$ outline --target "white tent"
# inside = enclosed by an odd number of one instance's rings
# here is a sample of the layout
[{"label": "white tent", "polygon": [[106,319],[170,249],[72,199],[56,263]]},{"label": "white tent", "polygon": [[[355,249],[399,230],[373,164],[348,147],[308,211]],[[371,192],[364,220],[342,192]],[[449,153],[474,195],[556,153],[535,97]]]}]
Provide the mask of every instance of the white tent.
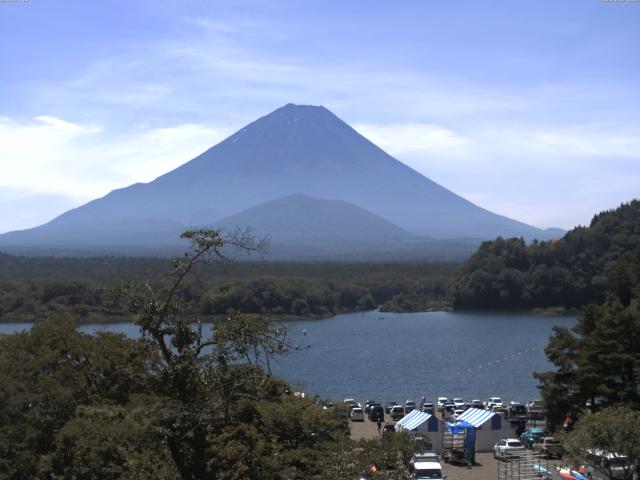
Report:
[{"label": "white tent", "polygon": [[438,418],[432,415],[417,410],[413,410],[408,414],[396,423],[396,428],[401,431],[402,430],[421,434],[428,437],[431,441],[433,449],[439,453],[442,449],[442,436],[440,432],[442,427]]},{"label": "white tent", "polygon": [[515,435],[515,428],[511,426],[510,422],[504,420],[499,413],[481,409],[470,408],[457,418],[455,424],[461,424],[462,425],[469,424],[476,428],[476,452],[491,452],[495,444],[502,438],[513,438]]}]

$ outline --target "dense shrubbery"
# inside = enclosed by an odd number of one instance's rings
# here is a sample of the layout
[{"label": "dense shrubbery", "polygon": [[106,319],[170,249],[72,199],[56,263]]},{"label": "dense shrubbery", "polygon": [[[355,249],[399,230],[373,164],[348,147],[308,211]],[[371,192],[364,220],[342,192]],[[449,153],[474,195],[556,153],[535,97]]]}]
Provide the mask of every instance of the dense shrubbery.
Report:
[{"label": "dense shrubbery", "polygon": [[620,259],[626,254],[640,249],[640,201],[635,200],[614,210],[601,213],[594,217],[589,227],[579,227],[569,232],[560,240],[548,242],[534,242],[527,246],[522,239],[501,239],[483,243],[479,249],[457,272],[451,287],[451,300],[454,308],[478,309],[521,309],[525,308],[561,306],[568,308],[579,308],[591,302],[601,302],[604,298]]}]

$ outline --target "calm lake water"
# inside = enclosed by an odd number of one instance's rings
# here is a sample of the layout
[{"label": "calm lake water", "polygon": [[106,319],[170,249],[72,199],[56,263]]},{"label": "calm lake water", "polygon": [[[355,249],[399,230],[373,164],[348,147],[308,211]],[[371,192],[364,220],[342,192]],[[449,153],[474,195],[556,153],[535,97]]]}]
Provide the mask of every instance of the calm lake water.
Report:
[{"label": "calm lake water", "polygon": [[[339,315],[331,319],[285,322],[292,344],[304,347],[276,358],[272,365],[273,372],[285,378],[299,390],[336,400],[353,397],[363,402],[369,398],[381,401],[419,399],[423,395],[432,400],[440,396],[486,399],[490,396],[500,396],[505,400],[525,401],[538,398],[537,382],[531,373],[551,369],[543,352],[554,325],[572,326],[576,321],[576,317],[540,317],[529,314],[435,312],[407,314],[373,312]],[[107,325],[82,325],[79,330],[86,332],[109,330],[137,338],[139,329],[131,324],[111,324]],[[30,324],[0,324],[0,332],[12,332],[29,328]]]}]

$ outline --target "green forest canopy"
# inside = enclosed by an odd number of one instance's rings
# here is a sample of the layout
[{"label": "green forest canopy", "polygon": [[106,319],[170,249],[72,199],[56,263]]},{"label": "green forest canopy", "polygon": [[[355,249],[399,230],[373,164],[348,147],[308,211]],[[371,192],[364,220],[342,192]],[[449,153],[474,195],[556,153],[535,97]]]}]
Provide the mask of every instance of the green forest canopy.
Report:
[{"label": "green forest canopy", "polygon": [[580,308],[591,302],[602,302],[621,264],[625,262],[627,257],[640,249],[640,201],[634,200],[615,209],[595,215],[589,227],[577,227],[556,241],[542,242],[533,241],[529,246],[521,239],[499,239],[483,243],[475,254],[458,269],[450,288],[450,296],[453,307],[457,309],[525,309],[560,306],[568,308]]},{"label": "green forest canopy", "polygon": [[[419,295],[423,305],[429,297],[445,301],[447,287],[456,264],[424,263],[409,264],[397,263],[311,263],[237,262],[226,270],[219,268],[195,268],[193,276],[180,288],[184,298],[205,317],[225,314],[230,310],[273,315],[279,317],[322,317],[350,311],[370,310],[401,295]],[[114,257],[74,258],[19,257],[0,254],[0,320],[6,322],[31,322],[41,320],[52,314],[68,313],[82,322],[98,322],[130,321],[132,318],[120,300],[113,295],[113,289],[128,279],[158,281],[162,276],[167,259]]]},{"label": "green forest canopy", "polygon": [[[206,318],[224,314],[231,310],[272,315],[280,318],[329,316],[340,313],[365,310],[380,306],[382,310],[403,312],[445,308],[464,309],[504,309],[525,310],[550,307],[581,308],[592,302],[602,302],[614,276],[628,255],[640,249],[640,201],[634,200],[616,209],[595,215],[589,227],[577,227],[556,241],[526,243],[521,239],[498,239],[485,243],[462,265],[447,263],[238,262],[227,269],[196,268],[193,277],[181,288],[185,299]],[[131,317],[112,293],[112,289],[126,279],[159,279],[167,260],[155,258],[100,257],[84,258],[22,257],[0,254],[0,322],[38,321],[51,314],[68,313],[82,322],[130,321]]]}]

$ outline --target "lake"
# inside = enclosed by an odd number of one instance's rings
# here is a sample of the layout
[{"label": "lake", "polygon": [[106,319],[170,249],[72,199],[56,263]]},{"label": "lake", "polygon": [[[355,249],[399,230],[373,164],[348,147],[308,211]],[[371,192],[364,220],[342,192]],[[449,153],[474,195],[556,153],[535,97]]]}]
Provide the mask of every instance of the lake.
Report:
[{"label": "lake", "polygon": [[[535,371],[544,371],[552,368],[544,353],[553,325],[573,326],[577,317],[543,317],[520,313],[482,313],[432,312],[405,314],[372,312],[346,314],[327,319],[285,322],[292,344],[304,347],[276,358],[272,363],[273,370],[300,390],[334,400],[352,397],[363,402],[367,399],[403,401],[409,399],[419,400],[423,394],[431,401],[440,396],[486,399],[490,396],[500,396],[505,400],[525,401],[538,398],[537,382],[531,374]],[[102,330],[120,332],[132,337],[138,337],[138,328],[131,324],[111,324],[107,325],[82,325],[79,330],[90,333]],[[0,334],[29,328],[30,324],[0,324]]]}]

